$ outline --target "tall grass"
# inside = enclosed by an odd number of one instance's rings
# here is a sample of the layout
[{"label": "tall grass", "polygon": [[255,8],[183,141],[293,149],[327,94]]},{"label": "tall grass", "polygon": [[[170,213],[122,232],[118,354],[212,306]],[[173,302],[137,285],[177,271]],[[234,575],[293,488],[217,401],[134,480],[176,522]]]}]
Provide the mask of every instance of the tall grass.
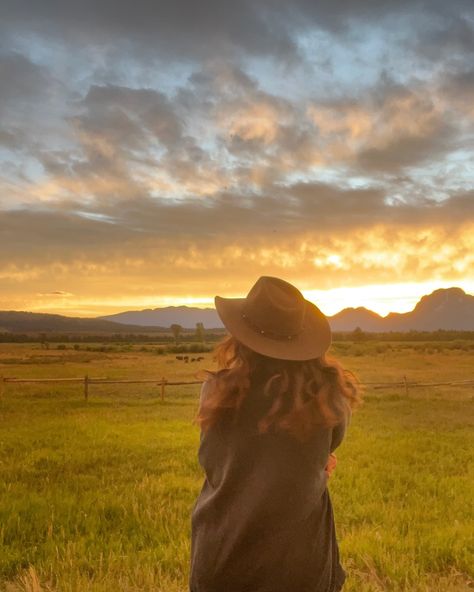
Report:
[{"label": "tall grass", "polygon": [[[191,508],[202,484],[202,474],[195,457],[200,436],[192,420],[197,404],[197,386],[168,388],[166,401],[160,402],[158,386],[93,386],[88,404],[77,385],[44,386],[8,385],[0,402],[0,589],[9,592],[181,592],[187,589]],[[338,453],[339,463],[330,484],[343,563],[349,575],[345,592],[463,592],[471,589],[474,559],[472,529],[474,490],[472,389],[443,388],[411,390],[407,398],[403,390],[367,391],[365,405],[355,414],[346,439]],[[12,376],[83,376],[139,377],[162,376],[193,379],[199,364],[183,364],[173,357],[138,351],[124,352],[39,351],[32,345],[0,345],[0,374]],[[403,375],[427,381],[443,378],[463,380],[472,377],[474,351],[448,348],[432,353],[398,344],[379,352],[359,344],[338,355],[365,380],[394,380]],[[54,356],[47,364],[36,356]],[[212,366],[208,355],[201,368]]]}]

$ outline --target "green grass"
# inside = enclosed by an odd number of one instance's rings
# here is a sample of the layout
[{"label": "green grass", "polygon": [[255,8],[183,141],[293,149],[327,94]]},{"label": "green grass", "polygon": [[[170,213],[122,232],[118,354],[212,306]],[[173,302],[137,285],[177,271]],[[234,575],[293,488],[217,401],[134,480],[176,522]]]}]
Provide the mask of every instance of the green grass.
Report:
[{"label": "green grass", "polygon": [[[187,590],[190,524],[190,513],[203,481],[196,457],[199,435],[192,421],[197,405],[198,386],[168,387],[165,402],[160,402],[159,387],[152,385],[91,385],[89,402],[84,402],[81,385],[6,385],[0,403],[0,590],[34,592],[133,592],[179,592]],[[413,592],[462,592],[472,589],[474,554],[472,532],[474,489],[472,387],[412,388],[406,398],[403,388],[366,392],[364,405],[354,416],[346,439],[338,453],[339,463],[330,484],[343,563],[349,575],[344,592],[408,591]],[[68,350],[40,350],[39,346],[24,344],[0,344],[0,375],[23,377],[43,376],[160,377],[194,380],[197,369],[212,366],[209,354],[204,362],[185,364],[172,357],[134,350],[125,352],[89,352]],[[379,344],[361,344],[335,344],[334,352],[364,380],[400,380],[404,374],[410,380],[461,380],[473,377],[474,351],[442,344]]]}]

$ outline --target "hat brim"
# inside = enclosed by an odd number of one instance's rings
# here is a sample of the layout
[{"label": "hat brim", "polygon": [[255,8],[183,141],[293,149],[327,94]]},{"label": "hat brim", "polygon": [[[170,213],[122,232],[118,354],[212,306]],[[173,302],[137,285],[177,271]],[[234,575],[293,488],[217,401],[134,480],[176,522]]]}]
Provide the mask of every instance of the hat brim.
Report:
[{"label": "hat brim", "polygon": [[325,315],[312,303],[305,300],[306,305],[302,331],[290,339],[278,338],[273,338],[260,333],[249,325],[243,317],[244,306],[246,302],[246,298],[226,298],[215,296],[215,306],[218,314],[229,333],[246,346],[256,352],[269,357],[286,360],[307,360],[321,357],[328,349],[331,343],[331,330]]}]

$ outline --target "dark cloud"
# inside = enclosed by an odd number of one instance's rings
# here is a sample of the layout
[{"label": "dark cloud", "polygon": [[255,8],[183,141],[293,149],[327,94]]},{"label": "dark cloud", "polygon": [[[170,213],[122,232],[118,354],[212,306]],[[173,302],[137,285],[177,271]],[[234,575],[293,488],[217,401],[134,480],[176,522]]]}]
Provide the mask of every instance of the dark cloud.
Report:
[{"label": "dark cloud", "polygon": [[144,145],[144,137],[148,135],[156,139],[166,147],[173,148],[182,138],[182,126],[168,98],[161,92],[151,89],[135,89],[110,85],[104,86],[93,85],[90,89],[80,105],[85,109],[85,114],[78,118],[83,128],[94,132],[98,131],[104,137],[117,145],[134,149],[141,149]]},{"label": "dark cloud", "polygon": [[[248,191],[265,193],[276,183],[287,183],[287,176],[311,174],[315,167],[339,167],[372,175],[394,175],[396,183],[401,171],[440,159],[459,146],[456,126],[449,110],[439,105],[439,97],[432,94],[429,86],[419,82],[410,87],[395,83],[386,77],[362,96],[335,101],[292,101],[263,90],[256,79],[235,65],[222,63],[204,67],[193,75],[172,97],[156,89],[110,85],[91,85],[81,98],[67,101],[69,115],[58,121],[67,128],[70,146],[53,148],[48,145],[48,136],[35,137],[34,128],[0,130],[0,140],[13,151],[22,145],[43,168],[50,181],[46,186],[55,191],[55,198],[123,200],[167,193],[172,196],[210,195],[229,190],[244,196]],[[465,110],[469,104],[470,71],[450,75],[439,93],[452,96],[451,105],[463,100]]]},{"label": "dark cloud", "polygon": [[[409,48],[434,61],[453,53],[472,52],[472,19],[473,9],[471,0],[454,0],[447,4],[441,0],[398,0],[394,2],[374,0],[355,0],[343,3],[326,0],[315,2],[311,0],[268,0],[232,2],[228,0],[204,0],[197,4],[192,0],[137,0],[132,7],[124,0],[85,0],[81,3],[25,0],[4,0],[0,4],[0,28],[3,24],[4,39],[15,39],[15,33],[25,36],[30,34],[52,40],[60,39],[68,46],[75,46],[85,55],[89,48],[108,48],[105,54],[110,58],[109,69],[119,59],[133,55],[143,59],[152,57],[191,62],[217,56],[228,59],[235,54],[258,56],[269,56],[292,63],[301,56],[299,45],[301,35],[326,30],[342,36],[345,43],[351,43],[359,34],[364,35],[360,27],[373,26],[391,35],[396,28],[406,28],[405,46],[397,48],[405,51]],[[323,64],[328,62],[329,56],[320,56]]]},{"label": "dark cloud", "polygon": [[[405,13],[422,13],[428,10],[431,17],[439,17],[444,18],[448,15],[458,13],[459,11],[473,9],[470,0],[454,0],[449,6],[442,0],[355,0],[345,3],[340,3],[329,0],[321,0],[317,3],[310,0],[292,0],[291,5],[282,0],[278,2],[280,8],[285,10],[288,17],[293,7],[313,24],[319,23],[328,26],[336,27],[350,19],[363,22],[378,21],[382,18],[396,16]],[[267,6],[271,6],[270,0],[268,0]]]},{"label": "dark cloud", "polygon": [[67,297],[73,296],[74,295],[69,292],[63,291],[58,290],[56,291],[40,293],[39,292],[38,296]]},{"label": "dark cloud", "polygon": [[375,172],[396,172],[405,167],[413,167],[445,155],[452,148],[453,130],[448,126],[441,125],[426,136],[407,135],[391,138],[386,145],[379,147],[371,147],[361,150],[356,157],[357,164],[364,170]]},{"label": "dark cloud", "polygon": [[[71,95],[64,83],[53,76],[47,66],[36,63],[27,57],[15,51],[0,51],[0,146],[10,153],[9,163],[2,160],[0,178],[14,179],[21,185],[28,183],[33,158],[41,162],[43,152],[48,153],[57,144],[64,146],[68,141],[68,126],[63,119]],[[57,160],[61,162],[64,158],[62,147],[49,161]],[[4,200],[9,199],[0,182],[0,206]]]},{"label": "dark cloud", "polygon": [[148,295],[207,294],[211,284],[214,291],[240,293],[253,278],[266,274],[288,277],[303,287],[324,289],[342,285],[420,281],[436,278],[464,278],[472,264],[472,230],[474,223],[474,193],[457,195],[440,204],[428,200],[422,204],[387,205],[384,193],[379,190],[345,190],[319,184],[300,184],[286,188],[276,188],[270,196],[249,196],[221,195],[213,199],[175,201],[144,198],[90,208],[78,203],[75,209],[65,203],[62,207],[0,212],[0,242],[7,247],[0,251],[0,274],[4,299],[28,289],[34,293],[47,292],[52,277],[72,294],[105,298],[124,296],[142,298]]},{"label": "dark cloud", "polygon": [[213,54],[217,51],[227,51],[237,47],[256,54],[271,52],[290,54],[296,50],[294,44],[277,19],[270,24],[256,2],[245,0],[238,2],[229,2],[217,0],[207,0],[198,3],[187,0],[162,1],[138,0],[132,7],[129,2],[110,0],[59,3],[47,0],[40,5],[34,2],[3,2],[0,18],[19,27],[39,27],[53,34],[79,40],[91,40],[99,45],[120,41],[126,39],[142,51],[152,47],[157,51],[172,52],[174,57],[186,58]]},{"label": "dark cloud", "polygon": [[47,70],[35,64],[24,56],[16,52],[5,52],[0,54],[0,78],[3,82],[0,86],[0,108],[4,109],[12,102],[16,104],[20,101],[27,100],[29,103],[32,97],[38,98],[48,92],[50,79]]},{"label": "dark cloud", "polygon": [[0,129],[0,146],[3,146],[10,150],[14,151],[20,148],[23,144],[23,133],[20,131],[14,131],[10,129]]},{"label": "dark cloud", "polygon": [[464,61],[471,58],[474,54],[474,22],[472,19],[472,4],[465,6],[466,14],[471,13],[471,18],[464,16],[459,10],[451,10],[446,6],[444,10],[444,18],[432,20],[432,26],[423,31],[417,38],[414,46],[418,54],[431,61],[447,60],[453,65],[460,59]]},{"label": "dark cloud", "polygon": [[[38,30],[73,41],[103,45],[126,42],[143,52],[152,51],[170,54],[175,58],[192,60],[209,55],[227,55],[236,50],[255,55],[273,55],[293,59],[298,53],[295,37],[298,33],[318,28],[344,33],[350,24],[372,23],[403,14],[416,16],[425,23],[433,21],[434,31],[439,30],[439,20],[455,20],[458,28],[462,18],[456,16],[473,9],[470,0],[454,0],[447,5],[443,0],[399,0],[395,1],[362,0],[340,3],[327,0],[316,2],[312,0],[262,0],[255,2],[244,0],[237,2],[226,0],[203,0],[197,3],[192,0],[136,0],[132,5],[124,0],[84,0],[80,3],[45,0],[38,2],[30,0],[4,0],[0,6],[0,20],[9,25],[23,29]],[[451,24],[445,35],[447,45],[454,43],[466,44],[467,33],[456,34]]]},{"label": "dark cloud", "polygon": [[[339,165],[359,168],[370,173],[398,173],[402,168],[415,166],[440,158],[457,147],[456,128],[448,112],[438,105],[438,97],[433,95],[428,85],[417,83],[410,87],[395,83],[385,77],[376,86],[357,98],[347,98],[336,101],[311,102],[310,107],[277,97],[261,90],[255,80],[245,77],[241,82],[232,84],[233,94],[224,92],[218,96],[217,118],[226,123],[222,131],[221,140],[228,151],[259,166],[262,179],[273,182],[289,170],[305,172],[317,163],[329,166]],[[206,79],[207,86],[206,93],[210,93],[213,85]],[[468,75],[461,81],[468,85]],[[206,86],[200,83],[202,93]]]},{"label": "dark cloud", "polygon": [[440,91],[441,95],[445,97],[451,109],[458,109],[463,113],[468,115],[471,125],[474,120],[474,67],[446,73],[442,79]]},{"label": "dark cloud", "polygon": [[[199,179],[201,167],[213,168],[208,156],[195,139],[186,134],[186,129],[170,100],[161,92],[151,89],[135,89],[112,85],[99,86],[93,84],[82,99],[74,101],[71,105],[71,115],[63,120],[69,127],[70,136],[74,141],[74,147],[54,150],[43,145],[30,144],[30,156],[37,160],[58,190],[63,196],[116,199],[144,195],[151,191],[148,181],[143,177],[151,177],[159,172],[167,176],[172,184],[185,183],[190,179]],[[5,142],[13,143],[13,138],[5,133]]]},{"label": "dark cloud", "polygon": [[[145,161],[153,161],[152,149],[172,150],[183,140],[182,127],[169,101],[163,93],[150,89],[134,89],[109,85],[103,87],[94,85],[78,105],[79,113],[70,120],[75,131],[79,149],[79,158],[75,158],[70,170],[82,188],[98,196],[107,194],[108,198],[131,195],[142,192],[141,184],[134,179],[133,168]],[[155,165],[159,162],[156,156]]]},{"label": "dark cloud", "polygon": [[[6,124],[0,131],[0,142],[13,151],[21,145],[43,166],[46,173],[67,180],[68,192],[120,196],[150,192],[150,183],[143,184],[143,176],[151,177],[153,168],[161,172],[160,186],[181,187],[183,194],[215,192],[225,187],[266,185],[285,178],[289,171],[303,174],[319,165],[354,167],[370,174],[398,174],[401,169],[438,159],[456,147],[456,125],[436,109],[431,82],[409,81],[406,86],[382,78],[373,86],[327,104],[320,98],[312,99],[312,90],[302,99],[283,98],[262,88],[224,45],[257,55],[296,56],[300,33],[322,30],[341,31],[356,21],[382,30],[392,25],[385,17],[424,13],[426,2],[358,0],[345,4],[304,0],[229,3],[206,0],[197,4],[188,0],[171,2],[140,0],[132,8],[124,0],[74,3],[38,2],[1,2],[0,19],[8,27],[13,40],[15,31],[45,36],[44,30],[61,36],[70,53],[64,59],[73,61],[75,35],[80,36],[85,49],[112,43],[111,55],[119,61],[128,55],[129,44],[156,49],[157,55],[166,49],[168,59],[194,63],[194,72],[175,94],[160,89],[96,83],[86,78],[81,86],[82,99],[77,100],[78,90],[67,92],[48,70],[15,51],[4,55],[0,67],[0,101],[11,105]],[[432,34],[446,48],[455,47],[466,56],[470,49],[472,27],[467,17],[471,3],[460,0],[447,4],[437,0],[429,2],[429,18],[410,22],[429,49]],[[335,121],[329,126],[307,117],[307,103]],[[51,150],[51,135],[62,133],[73,146]],[[370,119],[365,130],[355,132],[354,107],[362,118]],[[357,36],[353,31],[342,39],[350,45]],[[202,64],[207,57],[219,58],[216,65]],[[212,137],[205,143],[199,133],[204,129]],[[333,123],[349,117],[347,125]],[[22,123],[24,111],[28,111],[27,122]],[[453,91],[451,103],[459,102]]]},{"label": "dark cloud", "polygon": [[54,109],[56,96],[61,94],[63,99],[67,91],[63,83],[54,77],[46,66],[36,63],[21,53],[14,51],[0,51],[0,121],[18,125],[25,119],[31,123],[34,112],[43,116],[47,109]]},{"label": "dark cloud", "polygon": [[164,254],[178,251],[192,244],[204,250],[238,244],[259,247],[269,246],[276,247],[308,237],[324,242],[331,235],[339,237],[381,226],[389,229],[427,227],[441,225],[455,229],[468,222],[474,222],[474,193],[470,192],[453,196],[441,203],[431,200],[418,204],[387,205],[386,195],[383,191],[374,189],[344,190],[328,185],[303,183],[288,187],[275,187],[271,195],[246,197],[224,194],[212,199],[191,199],[179,201],[146,198],[123,201],[118,206],[105,201],[100,206],[88,207],[83,204],[63,203],[63,207],[7,211],[0,212],[0,239],[6,247],[1,254],[3,264],[13,261],[50,263],[56,261],[67,262],[76,258],[103,262],[112,256],[128,256],[146,252],[148,245],[162,249]]}]

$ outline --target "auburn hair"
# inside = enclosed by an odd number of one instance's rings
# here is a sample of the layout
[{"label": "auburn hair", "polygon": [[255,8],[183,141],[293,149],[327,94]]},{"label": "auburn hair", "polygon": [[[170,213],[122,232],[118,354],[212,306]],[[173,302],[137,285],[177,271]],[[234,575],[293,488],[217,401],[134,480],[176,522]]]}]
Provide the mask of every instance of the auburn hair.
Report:
[{"label": "auburn hair", "polygon": [[318,358],[302,361],[285,360],[270,358],[255,352],[231,336],[228,336],[213,349],[218,368],[216,372],[206,371],[203,377],[209,381],[209,388],[203,401],[201,401],[196,420],[204,432],[230,413],[234,420],[238,419],[240,409],[249,392],[253,380],[258,376],[260,384],[264,384],[260,395],[271,400],[268,412],[258,420],[258,431],[262,433],[273,431],[285,431],[303,442],[320,426],[332,427],[343,421],[350,411],[358,405],[361,399],[361,393],[358,381],[352,373],[346,370],[335,360],[325,355]]}]

